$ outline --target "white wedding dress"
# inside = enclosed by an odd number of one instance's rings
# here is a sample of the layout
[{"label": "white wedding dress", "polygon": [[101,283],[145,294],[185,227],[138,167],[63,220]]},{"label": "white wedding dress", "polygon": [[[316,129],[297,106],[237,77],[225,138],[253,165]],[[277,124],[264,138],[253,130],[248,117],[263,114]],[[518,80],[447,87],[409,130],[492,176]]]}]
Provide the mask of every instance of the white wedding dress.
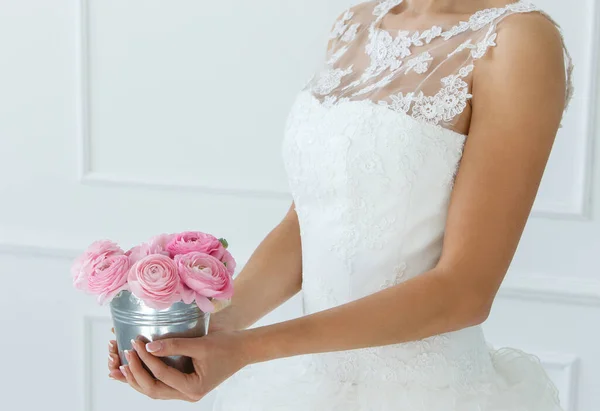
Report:
[{"label": "white wedding dress", "polygon": [[[470,114],[470,79],[478,61],[503,37],[496,32],[505,18],[523,13],[540,12],[534,5],[522,2],[479,11],[466,20],[414,32],[389,27],[389,13],[403,0],[363,2],[344,13],[334,26],[327,49],[326,64],[299,93],[288,117],[282,152],[300,224],[302,245],[304,313],[309,314],[343,304],[405,281],[434,267],[440,256],[450,195],[466,135],[456,131]],[[488,345],[479,326],[407,343],[339,352],[294,357],[249,366],[223,383],[218,389],[214,411],[559,411],[557,392],[536,357],[512,348],[494,349]],[[568,81],[567,97],[571,97],[571,61],[565,47],[565,65]]]}]

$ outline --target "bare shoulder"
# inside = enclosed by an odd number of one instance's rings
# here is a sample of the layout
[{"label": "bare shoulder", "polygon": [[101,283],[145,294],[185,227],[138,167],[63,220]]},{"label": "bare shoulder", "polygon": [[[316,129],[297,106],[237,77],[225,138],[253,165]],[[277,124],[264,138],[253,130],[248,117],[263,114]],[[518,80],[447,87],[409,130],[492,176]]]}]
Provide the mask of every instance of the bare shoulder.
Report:
[{"label": "bare shoulder", "polygon": [[[502,84],[514,92],[545,88],[555,91],[547,94],[557,100],[564,100],[566,88],[566,72],[564,46],[560,29],[555,22],[542,12],[534,11],[523,13],[514,13],[504,18],[498,22],[496,31],[495,46],[490,48],[484,57],[475,64],[474,79],[474,91],[478,88],[480,98],[482,89],[493,89],[498,93],[498,87],[490,87],[494,84]],[[476,91],[473,98],[474,103],[479,97]]]},{"label": "bare shoulder", "polygon": [[519,41],[524,45],[548,47],[551,50],[562,52],[563,45],[560,30],[556,22],[542,11],[529,11],[531,12],[514,13],[505,17],[499,22],[497,30],[498,37],[504,37],[507,42]]},{"label": "bare shoulder", "polygon": [[503,58],[512,61],[516,59],[523,60],[529,65],[538,66],[543,65],[553,70],[558,77],[564,75],[565,62],[564,57],[564,46],[560,29],[556,23],[547,15],[539,11],[533,11],[522,13],[517,13],[506,16],[497,24],[497,44],[491,54],[500,54]]}]

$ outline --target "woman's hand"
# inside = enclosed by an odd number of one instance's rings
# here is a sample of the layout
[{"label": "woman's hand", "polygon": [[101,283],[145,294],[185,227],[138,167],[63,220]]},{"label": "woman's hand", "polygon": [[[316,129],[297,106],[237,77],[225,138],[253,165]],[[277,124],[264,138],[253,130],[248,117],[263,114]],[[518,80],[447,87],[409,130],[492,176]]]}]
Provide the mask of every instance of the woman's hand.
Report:
[{"label": "woman's hand", "polygon": [[[156,341],[146,344],[138,340],[131,342],[134,350],[125,352],[129,365],[119,367],[125,379],[130,386],[139,392],[153,399],[175,399],[193,402],[198,401],[232,375],[250,363],[243,351],[242,332],[219,332],[198,338],[179,338]],[[178,355],[191,357],[195,371],[191,374],[186,374],[166,365],[159,357]],[[143,368],[143,362],[154,375],[156,380]]]},{"label": "woman's hand", "polygon": [[[109,343],[108,366],[109,370],[109,377],[118,381],[125,383],[128,383],[120,368],[121,364],[118,352],[117,340],[110,340]],[[224,310],[215,315],[211,316],[209,323],[209,333],[234,331],[235,328],[232,324],[232,320],[229,315],[225,315],[225,310]],[[114,327],[112,331],[114,334]]]}]

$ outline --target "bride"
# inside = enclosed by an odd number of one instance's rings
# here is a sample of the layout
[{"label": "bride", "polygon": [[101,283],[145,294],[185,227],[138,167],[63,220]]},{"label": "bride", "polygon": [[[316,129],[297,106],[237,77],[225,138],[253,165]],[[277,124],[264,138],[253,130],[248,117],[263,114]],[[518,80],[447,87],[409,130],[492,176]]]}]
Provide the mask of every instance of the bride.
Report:
[{"label": "bride", "polygon": [[[500,0],[385,0],[363,2],[341,13],[330,33],[324,65],[298,94],[288,118],[281,147],[293,201],[285,217],[260,244],[235,281],[236,293],[230,305],[212,317],[210,335],[196,339],[172,339],[144,344],[135,341],[127,366],[120,366],[115,341],[110,343],[109,375],[151,398],[197,401],[217,387],[215,411],[467,411],[560,410],[556,389],[535,357],[513,348],[492,349],[486,342],[480,324],[485,321],[520,240],[565,109],[571,94],[571,62],[558,27],[549,16],[528,2]],[[248,328],[302,289],[304,316],[269,326]],[[182,354],[194,358],[195,373],[187,375],[165,366],[157,357]],[[155,381],[142,367],[143,362],[158,377]]]}]

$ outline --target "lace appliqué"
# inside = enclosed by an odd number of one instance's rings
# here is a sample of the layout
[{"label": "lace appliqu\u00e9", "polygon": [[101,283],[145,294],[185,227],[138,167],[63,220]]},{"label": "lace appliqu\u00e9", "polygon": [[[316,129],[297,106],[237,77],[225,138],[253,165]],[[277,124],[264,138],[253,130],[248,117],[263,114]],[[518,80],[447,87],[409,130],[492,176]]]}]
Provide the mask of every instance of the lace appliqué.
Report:
[{"label": "lace appliqu\u00e9", "polygon": [[394,267],[394,277],[385,281],[380,287],[380,289],[385,289],[399,284],[403,282],[406,278],[406,272],[407,266],[406,262],[402,262]]},{"label": "lace appliqu\u00e9", "polygon": [[335,39],[340,38],[344,42],[348,43],[354,40],[359,28],[361,24],[357,23],[350,25],[350,21],[354,15],[354,13],[348,10],[335,24],[330,34],[329,39]]},{"label": "lace appliqu\u00e9", "polygon": [[365,48],[366,54],[370,57],[371,61],[370,65],[365,71],[363,78],[365,80],[378,75],[387,69],[394,71],[401,67],[403,58],[411,55],[410,47],[412,41],[407,37],[398,35],[395,39],[387,31],[379,31],[370,29],[369,38],[369,42]]},{"label": "lace appliqu\u00e9", "polygon": [[321,95],[325,95],[329,94],[340,85],[343,77],[353,72],[353,65],[344,70],[340,69],[336,69],[330,68],[321,73],[316,84],[312,87],[312,91],[317,94]]},{"label": "lace appliqu\u00e9", "polygon": [[491,8],[479,11],[473,14],[468,21],[463,21],[454,26],[450,29],[441,34],[444,39],[447,40],[457,35],[465,32],[469,30],[475,31],[479,30],[497,19],[508,12],[519,13],[534,11],[538,9],[535,5],[527,2],[517,2],[501,8]]},{"label": "lace appliqu\u00e9", "polygon": [[354,13],[350,11],[346,11],[344,15],[336,22],[330,34],[329,39],[335,39],[343,35],[349,27],[346,23],[353,17]]},{"label": "lace appliqu\u00e9", "polygon": [[408,113],[412,105],[412,117],[430,124],[438,124],[443,121],[448,122],[461,113],[465,109],[467,102],[472,96],[468,91],[468,85],[462,78],[468,76],[475,67],[471,64],[460,69],[458,74],[445,77],[441,80],[444,87],[434,96],[426,96],[422,91],[416,94],[412,93],[403,94],[402,92],[391,96],[392,103],[391,104],[386,101],[379,101],[380,105],[387,107],[395,111]]},{"label": "lace appliqu\u00e9", "polygon": [[[371,58],[371,63],[365,72],[364,80],[378,75],[387,69],[394,71],[398,70],[403,64],[402,60],[412,54],[411,47],[416,47],[428,44],[435,38],[440,36],[443,28],[436,26],[422,32],[417,31],[411,35],[409,31],[399,31],[395,38],[388,32],[384,30],[376,29],[373,24],[369,29],[369,41],[365,48],[366,54]],[[418,61],[420,70],[416,72],[421,74],[427,72],[427,66],[422,64],[422,60],[418,60],[410,66],[412,59],[408,63],[411,69]],[[422,54],[417,59],[424,59],[428,56],[427,62],[433,60],[428,52]]]},{"label": "lace appliqu\u00e9", "polygon": [[357,34],[358,30],[360,26],[360,23],[356,23],[352,25],[351,25],[341,38],[342,41],[347,43],[352,42],[355,38]]},{"label": "lace appliqu\u00e9", "polygon": [[422,74],[428,71],[429,63],[434,59],[429,52],[424,52],[418,56],[409,60],[408,60],[406,69],[405,74],[408,74],[412,69],[415,73]]},{"label": "lace appliqu\u00e9", "polygon": [[[312,86],[314,93],[323,97],[324,105],[331,106],[358,97],[369,100],[369,95],[374,95],[380,104],[428,123],[450,128],[464,111],[471,96],[467,84],[469,80],[457,72],[471,67],[474,62],[484,56],[490,47],[496,46],[498,22],[508,14],[540,11],[532,2],[520,1],[498,8],[488,8],[475,13],[466,21],[461,21],[447,29],[435,25],[424,31],[388,30],[379,27],[380,20],[403,0],[380,0],[374,4],[372,14],[377,17],[370,22],[353,23],[360,11],[347,11],[334,26],[330,38],[339,39],[328,58],[328,68],[319,74]],[[368,58],[365,65],[359,55],[355,67],[333,67],[340,61],[342,56],[359,51],[351,47],[356,42]],[[454,45],[446,48],[435,45],[419,52],[418,48],[424,48],[436,41],[447,41],[467,32],[475,33]],[[568,61],[566,69],[568,78],[566,108],[572,94],[571,72],[573,67],[566,51]],[[437,81],[439,71],[448,70],[438,91],[429,86],[429,79]],[[395,90],[389,86],[397,82],[401,89]],[[444,56],[435,56],[437,49],[443,50]],[[465,60],[457,54],[466,51]],[[352,79],[346,82],[345,77],[352,73]],[[407,76],[410,80],[403,81],[400,76]],[[422,80],[414,78],[423,75]],[[483,28],[486,32],[478,33]],[[439,62],[437,57],[444,57]]]},{"label": "lace appliqu\u00e9", "polygon": [[400,4],[404,0],[379,0],[379,4],[377,4],[373,11],[373,15],[379,18],[381,18],[387,14],[391,9]]},{"label": "lace appliqu\u00e9", "polygon": [[493,32],[492,26],[484,38],[484,39],[474,45],[471,38],[462,43],[452,52],[448,54],[448,57],[451,57],[461,52],[466,49],[470,50],[471,57],[475,60],[483,57],[487,51],[489,47],[496,46],[495,41],[497,37],[497,33]]}]

